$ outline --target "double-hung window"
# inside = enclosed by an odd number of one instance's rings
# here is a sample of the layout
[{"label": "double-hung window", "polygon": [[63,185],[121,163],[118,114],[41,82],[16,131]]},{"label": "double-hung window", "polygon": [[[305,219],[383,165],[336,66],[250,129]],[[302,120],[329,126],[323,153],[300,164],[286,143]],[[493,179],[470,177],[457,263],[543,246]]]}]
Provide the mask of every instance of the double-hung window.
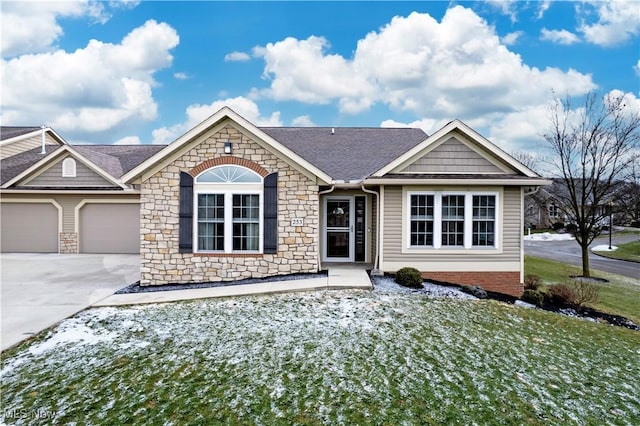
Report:
[{"label": "double-hung window", "polygon": [[495,239],[496,199],[494,195],[473,195],[473,231],[472,245],[480,247],[493,246],[495,245]]},{"label": "double-hung window", "polygon": [[410,224],[411,228],[410,233],[411,246],[433,246],[434,216],[434,196],[425,194],[415,194],[411,196],[411,202],[410,207],[411,211]]},{"label": "double-hung window", "polygon": [[257,253],[262,251],[262,210],[263,188],[262,177],[251,170],[243,167],[232,165],[225,165],[212,168],[207,170],[196,177],[194,189],[196,193],[195,202],[196,219],[194,223],[194,229],[197,252],[242,253]]},{"label": "double-hung window", "polygon": [[482,193],[460,192],[456,193],[411,191],[407,193],[408,209],[406,247],[410,249],[474,249],[498,248],[498,193]]}]

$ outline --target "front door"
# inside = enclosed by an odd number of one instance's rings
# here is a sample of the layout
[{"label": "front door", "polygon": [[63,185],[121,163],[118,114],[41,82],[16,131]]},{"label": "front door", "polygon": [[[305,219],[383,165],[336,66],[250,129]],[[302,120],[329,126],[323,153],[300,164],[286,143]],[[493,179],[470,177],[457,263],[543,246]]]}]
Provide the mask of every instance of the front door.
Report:
[{"label": "front door", "polygon": [[339,197],[325,197],[324,213],[325,230],[324,261],[333,261],[352,262],[354,259],[354,224],[355,220],[354,207],[354,198],[349,196]]}]

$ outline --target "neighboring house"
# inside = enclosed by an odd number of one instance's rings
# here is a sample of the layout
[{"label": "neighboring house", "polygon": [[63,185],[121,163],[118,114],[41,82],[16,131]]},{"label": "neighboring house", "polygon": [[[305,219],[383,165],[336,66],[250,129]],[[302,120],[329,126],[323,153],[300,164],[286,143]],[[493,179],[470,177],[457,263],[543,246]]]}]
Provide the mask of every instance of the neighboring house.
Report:
[{"label": "neighboring house", "polygon": [[160,150],[162,146],[143,146],[89,145],[72,147],[50,128],[28,127],[0,127],[0,248],[2,252],[107,253],[139,253],[139,191],[131,186],[123,183],[120,177],[129,170]]},{"label": "neighboring house", "polygon": [[[141,285],[224,281],[298,273],[314,273],[333,263],[360,263],[389,274],[407,265],[421,270],[424,277],[435,281],[479,285],[489,290],[518,295],[522,293],[523,259],[524,194],[549,183],[460,121],[452,121],[429,137],[419,129],[365,128],[291,128],[257,127],[227,107],[222,109],[166,146],[69,146],[62,141],[45,147],[46,155],[36,147],[2,160],[2,197],[3,223],[3,251],[26,249],[18,243],[23,237],[43,251],[76,252],[100,251],[102,246],[122,244],[122,252],[141,252]],[[56,236],[49,247],[42,247],[38,236],[46,232]]]}]

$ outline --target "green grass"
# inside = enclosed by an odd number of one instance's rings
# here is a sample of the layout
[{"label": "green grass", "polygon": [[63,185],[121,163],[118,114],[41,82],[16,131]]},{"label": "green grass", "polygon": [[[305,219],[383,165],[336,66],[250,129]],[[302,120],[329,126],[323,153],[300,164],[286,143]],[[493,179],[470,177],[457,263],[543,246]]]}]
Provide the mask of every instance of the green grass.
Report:
[{"label": "green grass", "polygon": [[621,244],[616,245],[617,250],[613,251],[597,251],[596,253],[601,256],[609,258],[632,261],[636,262],[640,262],[640,240],[627,243]]},{"label": "green grass", "polygon": [[[634,279],[614,274],[592,270],[592,276],[607,279],[607,283],[596,283],[599,289],[599,300],[589,306],[607,313],[620,315],[628,318],[640,325],[640,286]],[[570,275],[581,275],[581,268],[550,260],[525,255],[525,274],[531,274],[538,275],[546,286],[567,283]]]},{"label": "green grass", "polygon": [[424,296],[341,291],[211,300],[126,308],[104,308],[89,310],[61,323],[56,329],[3,355],[1,400],[5,424],[34,423],[36,413],[49,414],[37,424],[121,424],[338,425],[365,424],[388,425],[494,424],[515,425],[640,425],[640,332],[495,302],[428,298]]}]

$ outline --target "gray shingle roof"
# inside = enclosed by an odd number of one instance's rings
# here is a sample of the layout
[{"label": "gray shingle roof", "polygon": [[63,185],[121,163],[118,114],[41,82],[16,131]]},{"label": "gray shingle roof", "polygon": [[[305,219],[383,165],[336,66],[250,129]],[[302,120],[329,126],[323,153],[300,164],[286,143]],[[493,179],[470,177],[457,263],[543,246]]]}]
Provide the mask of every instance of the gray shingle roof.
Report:
[{"label": "gray shingle roof", "polygon": [[342,180],[346,181],[359,180],[367,177],[403,154],[427,138],[427,134],[420,129],[408,128],[335,128],[332,135],[332,128],[324,127],[260,127],[261,130],[336,180]]},{"label": "gray shingle roof", "polygon": [[[41,146],[4,159],[0,161],[0,185],[12,179],[38,162],[47,156],[44,154],[40,154],[41,150]],[[47,155],[58,149],[62,149],[62,146],[52,145],[46,145],[45,148]]]},{"label": "gray shingle roof", "polygon": [[[163,145],[79,145],[72,148],[80,154],[115,178],[119,178],[128,171],[156,153],[164,147]],[[43,154],[40,154],[41,148],[40,147],[3,159],[0,163],[0,184],[4,184],[29,168],[45,157]],[[62,146],[46,145],[46,150],[48,155],[58,149],[62,149]]]},{"label": "gray shingle roof", "polygon": [[119,178],[132,169],[165,147],[164,145],[75,145],[73,149],[113,176]]},{"label": "gray shingle roof", "polygon": [[41,127],[29,127],[7,126],[0,126],[0,140],[7,140],[12,138],[30,133],[41,129]]}]

